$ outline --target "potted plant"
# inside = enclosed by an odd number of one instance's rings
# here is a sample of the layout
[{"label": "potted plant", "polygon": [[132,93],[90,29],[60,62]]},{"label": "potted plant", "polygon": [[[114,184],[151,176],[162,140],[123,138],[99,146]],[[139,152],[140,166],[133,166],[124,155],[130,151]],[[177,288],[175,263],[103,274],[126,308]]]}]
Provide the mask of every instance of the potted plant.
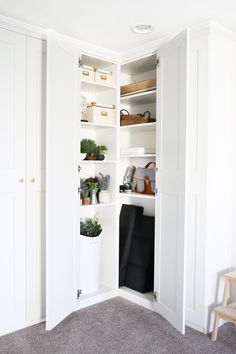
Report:
[{"label": "potted plant", "polygon": [[87,182],[87,180],[85,179],[81,179],[80,187],[81,189],[81,194],[82,204],[85,205],[89,205],[91,200],[89,196],[89,188]]},{"label": "potted plant", "polygon": [[80,282],[80,286],[84,294],[92,293],[97,291],[99,287],[100,281],[100,275],[101,243],[101,239],[102,227],[97,218],[87,218],[80,220]]},{"label": "potted plant", "polygon": [[99,188],[98,187],[98,182],[96,176],[95,178],[91,177],[86,180],[86,181],[88,188],[90,192],[91,204],[98,204],[97,197],[97,193]]},{"label": "potted plant", "polygon": [[97,175],[97,181],[99,192],[99,203],[109,203],[110,201],[110,194],[108,190],[108,189],[110,182],[110,175],[107,175],[105,176],[101,173],[100,172],[98,177]]},{"label": "potted plant", "polygon": [[81,159],[90,160],[96,160],[96,144],[94,140],[90,139],[82,139],[81,142],[80,147],[81,145]]},{"label": "potted plant", "polygon": [[104,145],[97,145],[96,148],[97,160],[104,160],[105,158],[105,154],[107,151],[108,150],[106,146]]}]

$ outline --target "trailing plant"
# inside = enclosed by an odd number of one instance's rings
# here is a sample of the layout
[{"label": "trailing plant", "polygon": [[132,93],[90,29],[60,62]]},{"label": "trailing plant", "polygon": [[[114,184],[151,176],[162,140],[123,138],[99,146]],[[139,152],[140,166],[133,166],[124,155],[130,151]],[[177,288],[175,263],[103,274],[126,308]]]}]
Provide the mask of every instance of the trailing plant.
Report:
[{"label": "trailing plant", "polygon": [[80,219],[80,234],[84,236],[91,237],[96,237],[100,235],[102,231],[102,228],[97,219],[90,218]]},{"label": "trailing plant", "polygon": [[110,182],[110,175],[107,175],[105,176],[101,173],[100,172],[98,177],[97,175],[97,179],[98,189],[101,190],[108,190],[108,189]]},{"label": "trailing plant", "polygon": [[96,153],[96,144],[94,140],[90,139],[82,139],[81,142],[80,147],[81,145],[81,153],[88,153],[86,154],[92,153]]},{"label": "trailing plant", "polygon": [[100,155],[101,154],[105,154],[108,150],[108,148],[104,145],[97,145],[96,148],[96,154]]}]

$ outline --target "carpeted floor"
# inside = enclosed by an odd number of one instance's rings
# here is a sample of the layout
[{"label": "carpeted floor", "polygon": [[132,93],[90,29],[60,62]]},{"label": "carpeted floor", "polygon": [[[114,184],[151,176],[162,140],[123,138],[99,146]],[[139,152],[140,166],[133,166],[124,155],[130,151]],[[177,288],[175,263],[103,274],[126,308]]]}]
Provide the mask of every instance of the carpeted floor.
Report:
[{"label": "carpeted floor", "polygon": [[186,335],[181,335],[160,316],[153,312],[120,298],[116,298],[79,311],[72,314],[52,331],[46,332],[44,328],[44,323],[27,328],[6,336],[0,337],[0,354],[7,354],[98,354],[102,353],[109,354],[117,354],[121,353],[130,354],[212,354],[236,354],[236,328],[228,323],[219,329],[219,335],[216,342],[210,341],[206,336],[187,327]]}]

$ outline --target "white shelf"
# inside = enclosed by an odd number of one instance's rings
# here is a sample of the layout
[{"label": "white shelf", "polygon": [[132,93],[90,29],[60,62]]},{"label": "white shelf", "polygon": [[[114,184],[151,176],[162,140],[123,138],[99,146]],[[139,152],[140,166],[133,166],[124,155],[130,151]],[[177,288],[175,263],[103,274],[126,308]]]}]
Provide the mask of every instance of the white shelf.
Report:
[{"label": "white shelf", "polygon": [[155,200],[155,195],[140,194],[138,193],[133,192],[129,193],[122,192],[120,193],[119,193],[121,197],[126,198],[136,198],[147,199],[151,199]]},{"label": "white shelf", "polygon": [[116,128],[116,126],[114,125],[103,124],[90,122],[80,122],[81,126],[81,128],[88,129],[101,129],[112,128]]},{"label": "white shelf", "polygon": [[123,294],[127,293],[126,294],[128,295],[129,293],[131,296],[135,296],[142,299],[149,301],[153,303],[153,292],[141,293],[132,289],[129,288],[125,286],[119,287],[120,291],[124,292]]},{"label": "white shelf", "polygon": [[123,126],[120,127],[120,131],[127,130],[129,129],[133,131],[152,131],[156,129],[156,122],[151,123],[135,124],[131,125]]},{"label": "white shelf", "polygon": [[100,203],[96,204],[92,205],[94,204],[84,205],[80,205],[82,209],[85,208],[95,207],[98,208],[110,206],[114,206],[115,204],[115,202],[111,202],[109,203]]},{"label": "white shelf", "polygon": [[156,155],[157,154],[144,154],[138,155],[132,154],[128,154],[126,155],[120,155],[120,158],[139,158],[154,157],[155,159]]},{"label": "white shelf", "polygon": [[149,91],[130,94],[122,95],[120,98],[121,104],[136,105],[148,104],[156,102],[156,94],[157,90],[155,89]]},{"label": "white shelf", "polygon": [[99,92],[103,91],[107,89],[116,89],[116,86],[114,85],[109,85],[98,82],[91,82],[83,80],[81,80],[82,91],[89,92]]},{"label": "white shelf", "polygon": [[94,160],[81,160],[80,159],[79,164],[115,164],[116,162],[117,161],[102,160],[104,161]]}]

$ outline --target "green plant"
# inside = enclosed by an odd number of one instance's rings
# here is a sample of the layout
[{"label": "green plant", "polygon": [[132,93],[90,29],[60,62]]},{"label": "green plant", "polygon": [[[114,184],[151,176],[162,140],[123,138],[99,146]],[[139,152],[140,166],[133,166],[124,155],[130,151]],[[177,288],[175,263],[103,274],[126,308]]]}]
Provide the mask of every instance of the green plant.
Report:
[{"label": "green plant", "polygon": [[85,180],[88,187],[89,191],[98,191],[98,182],[97,177],[93,178],[94,177],[91,177]]},{"label": "green plant", "polygon": [[106,151],[107,153],[108,149],[105,145],[97,145],[96,148],[96,154],[100,154],[98,155],[103,154],[105,154]]},{"label": "green plant", "polygon": [[90,139],[82,139],[81,142],[80,147],[81,145],[81,153],[95,153],[96,151],[96,144],[94,140]]},{"label": "green plant", "polygon": [[97,176],[98,189],[101,190],[108,190],[109,185],[110,181],[110,175],[106,175],[105,177],[102,173],[99,173],[99,176]]},{"label": "green plant", "polygon": [[91,237],[96,237],[100,235],[102,231],[102,227],[101,226],[98,222],[98,219],[86,218],[84,220],[80,220],[80,234],[84,236]]}]

